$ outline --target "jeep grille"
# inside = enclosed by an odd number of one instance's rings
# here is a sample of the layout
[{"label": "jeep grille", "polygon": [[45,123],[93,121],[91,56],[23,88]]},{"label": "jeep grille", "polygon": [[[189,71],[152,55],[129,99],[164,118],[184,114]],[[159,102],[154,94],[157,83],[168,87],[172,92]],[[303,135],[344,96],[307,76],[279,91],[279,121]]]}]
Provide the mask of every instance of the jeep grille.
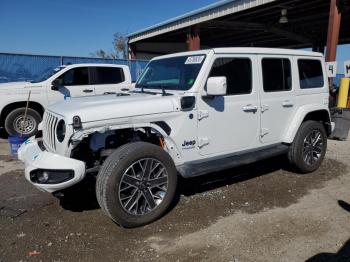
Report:
[{"label": "jeep grille", "polygon": [[43,138],[45,147],[50,151],[55,152],[56,150],[56,129],[59,119],[51,113],[47,111],[46,111],[44,115],[43,122]]}]

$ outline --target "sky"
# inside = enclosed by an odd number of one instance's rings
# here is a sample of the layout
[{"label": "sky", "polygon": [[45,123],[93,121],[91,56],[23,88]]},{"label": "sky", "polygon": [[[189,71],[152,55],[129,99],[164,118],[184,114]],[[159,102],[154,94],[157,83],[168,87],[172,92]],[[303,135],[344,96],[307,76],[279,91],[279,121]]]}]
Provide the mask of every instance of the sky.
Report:
[{"label": "sky", "polygon": [[[118,0],[50,0],[0,0],[0,52],[79,56],[88,56],[95,51],[101,49],[108,51],[112,50],[113,33],[118,32],[128,34],[204,6],[219,1],[215,0],[131,0],[124,1]],[[338,56],[338,61],[350,60],[350,45],[339,47]],[[338,68],[342,68],[341,63]]]}]

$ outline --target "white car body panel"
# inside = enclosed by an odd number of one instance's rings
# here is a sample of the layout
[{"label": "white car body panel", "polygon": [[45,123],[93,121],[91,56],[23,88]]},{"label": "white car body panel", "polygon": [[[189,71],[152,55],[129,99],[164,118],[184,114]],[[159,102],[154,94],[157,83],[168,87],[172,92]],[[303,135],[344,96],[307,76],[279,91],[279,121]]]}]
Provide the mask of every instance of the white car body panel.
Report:
[{"label": "white car body panel", "polygon": [[[206,50],[168,55],[156,58],[154,60],[170,58],[178,56],[188,56],[205,55],[205,59],[194,83],[188,91],[178,91],[166,90],[170,95],[162,96],[162,91],[158,89],[151,90],[159,94],[153,95],[142,93],[139,88],[122,96],[111,95],[75,98],[50,105],[46,113],[64,120],[66,124],[66,135],[62,144],[57,141],[54,149],[50,147],[45,139],[45,132],[55,134],[53,127],[44,120],[42,126],[44,134],[44,143],[47,147],[47,152],[40,153],[46,155],[47,163],[31,161],[30,157],[36,150],[34,146],[22,145],[19,155],[30,171],[33,167],[47,169],[51,163],[49,158],[56,159],[59,154],[63,160],[70,158],[72,149],[83,139],[90,135],[119,129],[149,127],[161,134],[165,142],[165,150],[169,153],[177,167],[193,162],[204,161],[235,153],[257,150],[278,144],[291,144],[304,118],[308,113],[321,110],[326,110],[329,116],[328,103],[328,81],[324,73],[324,87],[300,90],[297,63],[298,58],[307,58],[319,60],[325,65],[322,55],[318,53],[280,49],[250,48],[220,48],[218,49]],[[205,98],[206,94],[205,87],[214,60],[221,57],[241,57],[250,58],[252,65],[252,93],[245,95],[219,96],[211,99]],[[290,58],[292,74],[292,91],[265,93],[263,89],[261,62],[262,57]],[[188,110],[181,110],[181,99],[186,96],[195,97],[195,106]],[[74,130],[72,124],[74,115],[80,117],[82,126],[79,130]],[[168,134],[158,123],[165,122],[172,131]],[[64,189],[68,185],[57,185],[56,190]],[[80,168],[78,177],[74,182],[81,180]],[[72,159],[72,167],[79,165]],[[36,186],[48,191],[43,185]],[[291,104],[284,106],[285,101]]]}]

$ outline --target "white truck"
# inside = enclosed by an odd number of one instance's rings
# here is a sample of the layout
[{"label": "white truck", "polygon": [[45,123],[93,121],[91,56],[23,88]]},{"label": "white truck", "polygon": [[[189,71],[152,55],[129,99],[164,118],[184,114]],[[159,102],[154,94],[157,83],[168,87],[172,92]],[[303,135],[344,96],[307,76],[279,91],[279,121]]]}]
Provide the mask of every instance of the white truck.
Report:
[{"label": "white truck", "polygon": [[302,173],[314,172],[320,165],[327,149],[327,138],[331,133],[334,126],[331,122],[328,106],[329,93],[324,58],[320,53],[280,49],[242,48],[220,48],[168,55],[155,58],[150,62],[137,82],[133,91],[113,95],[72,99],[48,106],[41,125],[42,137],[30,138],[19,149],[18,157],[25,163],[25,176],[28,181],[41,190],[53,193],[61,192],[89,176],[96,176],[96,196],[101,207],[110,218],[123,227],[132,227],[144,225],[157,219],[166,211],[174,197],[178,176],[192,177],[252,162],[284,153],[291,163]]},{"label": "white truck", "polygon": [[[100,64],[75,64],[73,65],[62,66],[49,70],[37,79],[26,82],[16,82],[0,84],[0,127],[4,127],[9,135],[14,135],[20,133],[26,136],[32,136],[37,132],[38,124],[41,122],[44,111],[48,104],[63,100],[66,97],[74,97],[100,95],[108,93],[119,92],[123,89],[131,89],[131,77],[129,67],[124,65]],[[28,97],[29,91],[31,91],[30,103],[27,112],[26,121],[24,121],[25,108]]]}]

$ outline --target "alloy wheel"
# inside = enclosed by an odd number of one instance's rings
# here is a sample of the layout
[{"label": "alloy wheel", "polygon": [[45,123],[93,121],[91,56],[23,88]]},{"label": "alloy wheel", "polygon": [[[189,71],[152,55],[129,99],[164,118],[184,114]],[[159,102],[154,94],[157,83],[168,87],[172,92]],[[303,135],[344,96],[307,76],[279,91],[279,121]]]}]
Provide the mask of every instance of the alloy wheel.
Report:
[{"label": "alloy wheel", "polygon": [[134,162],[127,168],[122,177],[119,187],[119,200],[124,210],[130,214],[135,215],[144,215],[149,213],[161,204],[166,194],[168,185],[168,174],[163,164],[159,161],[153,158],[146,158]]}]

